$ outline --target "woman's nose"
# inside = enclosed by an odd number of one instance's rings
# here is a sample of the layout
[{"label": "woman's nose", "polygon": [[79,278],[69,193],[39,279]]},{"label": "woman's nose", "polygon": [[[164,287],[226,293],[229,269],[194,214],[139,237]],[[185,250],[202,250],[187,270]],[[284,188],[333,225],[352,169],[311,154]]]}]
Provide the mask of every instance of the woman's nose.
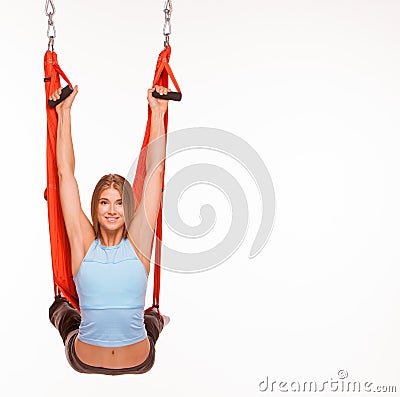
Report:
[{"label": "woman's nose", "polygon": [[110,204],[109,211],[109,213],[114,214],[116,213],[115,206],[116,205]]}]

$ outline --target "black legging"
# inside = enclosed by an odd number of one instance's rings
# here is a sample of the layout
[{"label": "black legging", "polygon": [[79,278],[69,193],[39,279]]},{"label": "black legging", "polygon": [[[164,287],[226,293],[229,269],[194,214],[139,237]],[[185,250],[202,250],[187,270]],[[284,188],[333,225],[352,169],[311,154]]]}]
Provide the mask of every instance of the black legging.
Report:
[{"label": "black legging", "polygon": [[65,350],[67,359],[72,368],[78,372],[85,373],[91,373],[109,375],[138,374],[144,373],[150,370],[154,364],[155,358],[155,345],[160,333],[163,328],[163,320],[159,316],[157,312],[153,311],[144,314],[144,323],[150,344],[150,351],[148,356],[144,362],[136,366],[122,369],[112,369],[92,366],[84,363],[78,358],[75,349],[75,340],[78,334],[81,320],[81,314],[63,297],[57,295],[54,302],[49,309],[49,317],[51,322],[58,330],[65,346]]}]

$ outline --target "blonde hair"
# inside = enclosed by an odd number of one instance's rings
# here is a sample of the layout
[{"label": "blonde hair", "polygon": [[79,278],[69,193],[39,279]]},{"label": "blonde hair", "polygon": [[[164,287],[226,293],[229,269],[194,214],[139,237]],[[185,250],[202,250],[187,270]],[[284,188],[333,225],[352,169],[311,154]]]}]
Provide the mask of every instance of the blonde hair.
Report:
[{"label": "blonde hair", "polygon": [[134,213],[134,199],[132,187],[128,180],[126,180],[123,176],[116,174],[109,174],[103,176],[97,183],[92,195],[91,206],[91,214],[93,226],[95,232],[96,238],[100,238],[100,225],[98,219],[98,205],[100,197],[103,191],[109,188],[116,189],[121,195],[124,212],[124,222],[125,224],[123,234],[123,238],[126,238],[128,234],[128,228],[133,219]]}]

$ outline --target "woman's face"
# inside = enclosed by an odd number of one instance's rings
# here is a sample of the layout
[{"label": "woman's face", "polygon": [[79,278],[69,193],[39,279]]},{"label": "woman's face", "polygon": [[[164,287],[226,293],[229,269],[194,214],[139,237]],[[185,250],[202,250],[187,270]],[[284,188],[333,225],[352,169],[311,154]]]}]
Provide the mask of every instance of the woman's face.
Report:
[{"label": "woman's face", "polygon": [[108,188],[103,190],[100,196],[98,204],[98,219],[101,228],[114,231],[124,227],[124,215],[121,195],[118,190],[112,188]]}]

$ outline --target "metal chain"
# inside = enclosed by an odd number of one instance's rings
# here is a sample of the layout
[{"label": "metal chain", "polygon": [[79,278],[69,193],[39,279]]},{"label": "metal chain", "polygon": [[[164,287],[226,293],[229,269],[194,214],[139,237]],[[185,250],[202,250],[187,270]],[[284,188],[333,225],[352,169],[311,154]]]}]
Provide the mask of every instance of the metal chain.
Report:
[{"label": "metal chain", "polygon": [[170,22],[172,10],[172,1],[170,0],[166,0],[164,7],[165,19],[164,27],[163,28],[163,34],[165,38],[164,42],[164,46],[166,49],[169,45],[169,36],[171,33],[171,24]]},{"label": "metal chain", "polygon": [[52,0],[46,0],[45,9],[45,14],[48,18],[48,23],[47,36],[49,39],[48,48],[50,51],[50,47],[54,52],[54,39],[56,36],[56,31],[53,19],[53,17],[56,11],[54,4]]}]

